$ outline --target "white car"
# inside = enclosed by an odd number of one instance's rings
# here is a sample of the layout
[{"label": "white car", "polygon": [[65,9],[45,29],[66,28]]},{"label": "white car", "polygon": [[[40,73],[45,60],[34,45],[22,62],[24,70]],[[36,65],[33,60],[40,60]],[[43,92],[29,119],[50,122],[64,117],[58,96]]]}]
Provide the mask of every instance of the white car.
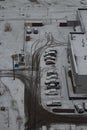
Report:
[{"label": "white car", "polygon": [[48,89],[60,89],[62,87],[58,84],[53,82],[53,83],[48,84],[46,87]]},{"label": "white car", "polygon": [[31,34],[32,32],[32,30],[30,26],[26,26],[26,32],[27,34]]},{"label": "white car", "polygon": [[48,101],[46,104],[47,106],[52,107],[58,106],[62,106],[62,104],[60,100],[55,100],[53,101]]},{"label": "white car", "polygon": [[48,55],[45,57],[44,56],[44,61],[48,60],[46,59],[51,59],[55,61],[56,59],[56,57]]},{"label": "white car", "polygon": [[57,53],[56,53],[53,51],[48,51],[50,52],[45,52],[44,57],[49,56],[54,56],[56,58],[57,57]]},{"label": "white car", "polygon": [[50,79],[46,79],[45,84],[55,83],[59,84],[59,79],[52,78]]},{"label": "white car", "polygon": [[58,95],[58,91],[55,89],[49,89],[51,90],[46,90],[45,93],[45,95]]},{"label": "white car", "polygon": [[49,70],[51,71],[47,71],[46,77],[47,76],[55,75],[58,76],[58,73],[54,70]]},{"label": "white car", "polygon": [[45,57],[49,55],[52,56],[57,57],[57,50],[53,49],[48,49],[50,48],[46,49],[44,56]]},{"label": "white car", "polygon": [[46,80],[49,80],[53,78],[56,79],[58,79],[58,75],[54,74],[53,74],[49,76],[46,76]]},{"label": "white car", "polygon": [[57,50],[55,49],[48,49],[50,48],[46,49],[45,53],[52,52],[56,54],[57,54]]}]

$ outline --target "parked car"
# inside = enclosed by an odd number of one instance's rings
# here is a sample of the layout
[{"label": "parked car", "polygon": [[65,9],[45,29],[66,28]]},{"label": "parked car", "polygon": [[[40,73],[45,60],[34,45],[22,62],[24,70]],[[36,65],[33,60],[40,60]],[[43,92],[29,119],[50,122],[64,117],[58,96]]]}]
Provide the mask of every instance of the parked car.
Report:
[{"label": "parked car", "polygon": [[59,84],[55,83],[51,83],[47,85],[46,88],[47,89],[60,89],[61,87]]},{"label": "parked car", "polygon": [[68,67],[68,75],[71,77],[72,76],[71,67]]},{"label": "parked car", "polygon": [[57,54],[57,50],[55,49],[48,49],[44,52],[47,53],[49,52]]},{"label": "parked car", "polygon": [[57,54],[54,52],[47,52],[49,53],[45,53],[44,56],[44,57],[48,56],[52,56],[57,57]]},{"label": "parked car", "polygon": [[27,26],[26,29],[26,34],[31,34],[32,32],[32,30],[30,26]]},{"label": "parked car", "polygon": [[87,110],[87,102],[83,102],[83,107],[86,112]]},{"label": "parked car", "polygon": [[56,79],[58,79],[58,75],[54,74],[53,74],[49,76],[46,76],[46,80],[49,80],[53,78]]},{"label": "parked car", "polygon": [[18,68],[19,67],[19,63],[15,63],[15,68]]},{"label": "parked car", "polygon": [[81,103],[77,104],[75,104],[75,107],[78,113],[83,113],[84,111],[83,104]]},{"label": "parked car", "polygon": [[47,59],[46,61],[46,65],[51,65],[55,64],[55,61],[51,59]]},{"label": "parked car", "polygon": [[26,39],[24,40],[29,41],[30,41],[30,35],[28,34],[26,34]]},{"label": "parked car", "polygon": [[45,84],[47,85],[51,83],[59,84],[59,79],[52,78],[50,79],[46,79]]},{"label": "parked car", "polygon": [[38,34],[38,29],[37,28],[33,28],[33,32],[34,34]]},{"label": "parked car", "polygon": [[51,70],[47,72],[46,76],[49,76],[54,75],[58,76],[58,74],[55,70]]},{"label": "parked car", "polygon": [[45,95],[58,95],[58,91],[55,89],[51,89],[49,90],[45,90]]},{"label": "parked car", "polygon": [[46,88],[47,90],[52,89],[60,89],[60,85],[56,85],[51,83],[52,84],[47,85]]},{"label": "parked car", "polygon": [[49,56],[44,57],[44,61],[49,60],[50,59],[55,61],[56,59],[56,57],[48,55]]},{"label": "parked car", "polygon": [[60,100],[56,101],[57,100],[53,101],[49,101],[45,104],[49,107],[63,106],[62,105],[62,104]]}]

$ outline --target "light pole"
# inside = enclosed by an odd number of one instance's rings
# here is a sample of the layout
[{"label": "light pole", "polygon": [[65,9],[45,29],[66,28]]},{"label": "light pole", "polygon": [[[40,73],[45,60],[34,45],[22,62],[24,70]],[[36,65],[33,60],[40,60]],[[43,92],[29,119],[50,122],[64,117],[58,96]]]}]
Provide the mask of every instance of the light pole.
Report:
[{"label": "light pole", "polygon": [[24,21],[24,28],[23,26],[24,30],[24,34],[22,35],[24,35],[23,40],[23,53],[25,49],[25,28],[26,30],[25,25],[25,19]]},{"label": "light pole", "polygon": [[15,71],[14,60],[15,56],[13,55],[12,54],[12,58],[13,70],[13,80],[15,80]]}]

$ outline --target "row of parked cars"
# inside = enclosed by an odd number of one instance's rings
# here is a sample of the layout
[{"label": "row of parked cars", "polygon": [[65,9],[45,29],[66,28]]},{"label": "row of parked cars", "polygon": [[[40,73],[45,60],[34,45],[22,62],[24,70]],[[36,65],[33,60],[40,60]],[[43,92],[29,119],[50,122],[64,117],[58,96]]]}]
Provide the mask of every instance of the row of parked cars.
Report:
[{"label": "row of parked cars", "polygon": [[[47,71],[46,76],[45,84],[46,86],[45,95],[50,96],[55,96],[59,95],[59,89],[61,88],[59,75],[56,71],[55,68],[49,71]],[[54,49],[50,48],[52,49],[47,49],[45,52],[44,56],[44,60],[46,65],[55,65],[58,53],[56,49]],[[49,107],[61,106],[62,104],[60,100],[55,100],[56,97],[53,98],[54,100],[47,101],[46,105]]]},{"label": "row of parked cars", "polygon": [[56,63],[57,54],[57,50],[53,49],[48,49],[50,50],[45,51],[44,58],[45,64],[48,65],[52,65]]},{"label": "row of parked cars", "polygon": [[35,33],[33,34],[38,34],[38,29],[36,27],[32,28],[30,26],[26,26],[26,33],[28,34]]},{"label": "row of parked cars", "polygon": [[[59,74],[55,71],[55,66],[54,66],[54,70],[47,71],[46,76],[45,84],[46,88],[45,91],[45,95],[50,96],[54,96],[52,99],[47,101],[46,104],[47,107],[53,107],[54,110],[54,107],[60,107],[62,106],[62,102],[61,100],[57,100],[56,97],[58,94],[59,96],[59,89],[61,89]],[[57,56],[58,54],[57,50],[53,49],[48,49],[47,51],[46,49],[44,56],[44,60],[46,65],[54,65],[56,63]],[[87,102],[84,102],[80,103],[76,103],[75,102],[74,107],[78,113],[82,113],[87,112]],[[70,71],[71,69],[69,68],[69,75],[71,75],[71,71]]]},{"label": "row of parked cars", "polygon": [[[79,113],[82,113],[87,112],[87,102],[83,102],[81,103],[75,104],[76,111]],[[46,105],[49,107],[58,107],[62,106],[62,104],[61,100],[54,100],[50,101],[47,101]]]},{"label": "row of parked cars", "polygon": [[[50,96],[54,96],[57,95],[55,96],[59,95],[59,91],[57,91],[61,88],[60,83],[59,77],[58,73],[54,70],[50,71],[49,70],[46,74],[46,79],[45,84],[46,86],[45,95]],[[54,101],[56,100],[51,100],[49,101],[45,104],[49,107],[52,106],[50,107],[57,106],[61,106],[62,105],[61,101],[56,101],[58,100]],[[54,97],[54,99],[55,99],[55,98]]]},{"label": "row of parked cars", "polygon": [[75,104],[75,107],[78,113],[84,113],[86,111],[87,113],[87,102],[81,102],[83,103],[79,103]]},{"label": "row of parked cars", "polygon": [[52,70],[53,71],[48,71],[46,74],[46,78],[45,82],[46,88],[47,90],[52,89],[60,89],[60,81],[58,73],[56,71]]},{"label": "row of parked cars", "polygon": [[31,33],[36,34],[38,34],[38,29],[36,27],[32,28],[30,26],[26,26],[25,31],[26,29],[26,41],[30,41],[30,35]]}]

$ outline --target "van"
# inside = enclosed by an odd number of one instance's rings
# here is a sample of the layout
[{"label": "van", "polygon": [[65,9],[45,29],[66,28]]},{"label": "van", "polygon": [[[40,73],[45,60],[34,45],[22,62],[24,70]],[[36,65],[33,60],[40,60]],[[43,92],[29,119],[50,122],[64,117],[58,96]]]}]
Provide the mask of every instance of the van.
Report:
[{"label": "van", "polygon": [[77,104],[75,104],[75,107],[78,113],[84,113],[84,111],[83,104],[81,103]]}]

